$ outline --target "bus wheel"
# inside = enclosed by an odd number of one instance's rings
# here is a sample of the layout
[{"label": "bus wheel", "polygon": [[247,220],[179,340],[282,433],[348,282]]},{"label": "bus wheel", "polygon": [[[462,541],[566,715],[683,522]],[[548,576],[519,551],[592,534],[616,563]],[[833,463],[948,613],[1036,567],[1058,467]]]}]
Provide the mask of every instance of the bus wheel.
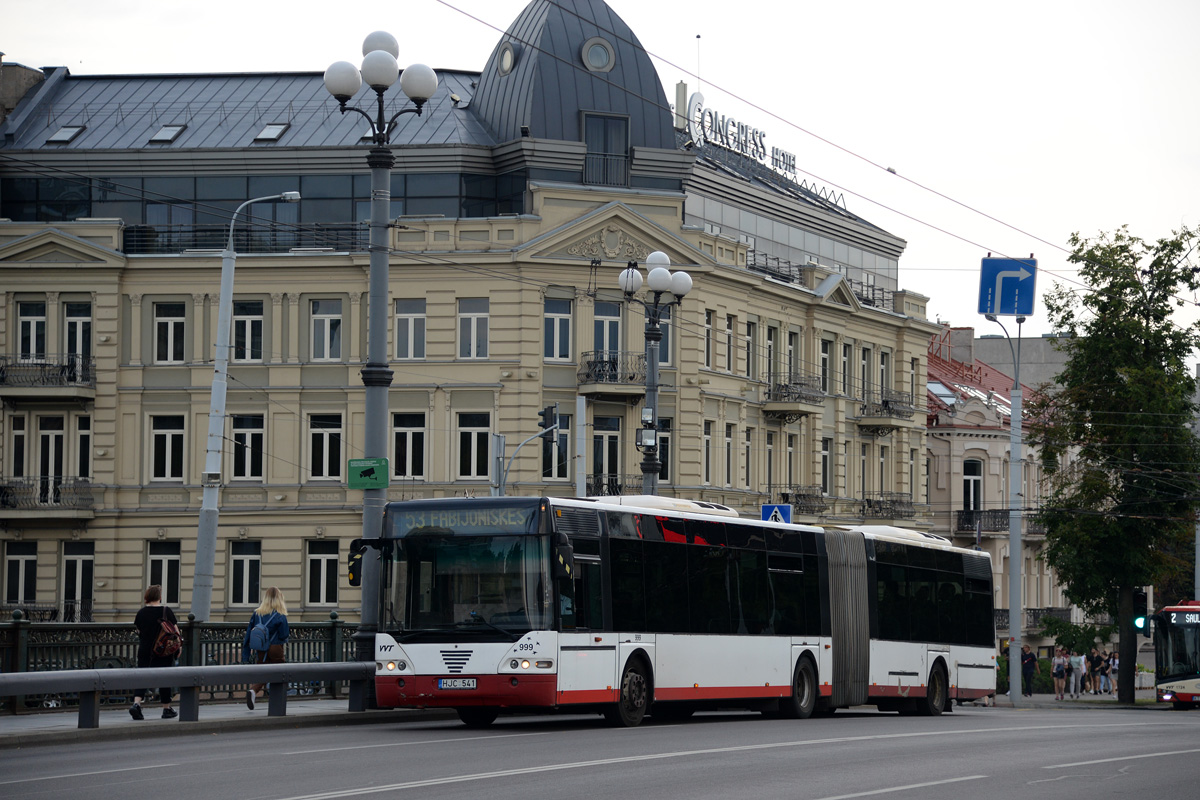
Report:
[{"label": "bus wheel", "polygon": [[1173,709],[1179,711],[1188,710],[1197,706],[1193,703],[1184,701],[1173,701]]},{"label": "bus wheel", "polygon": [[810,659],[802,656],[797,663],[793,680],[791,696],[780,699],[780,712],[783,717],[791,719],[807,719],[812,716],[816,706],[817,696],[817,685],[815,669]]},{"label": "bus wheel", "polygon": [[933,716],[940,715],[945,707],[948,694],[948,682],[944,668],[939,664],[935,664],[930,673],[927,685],[927,692],[925,698],[917,700],[917,713],[922,716]]},{"label": "bus wheel", "polygon": [[494,722],[498,715],[498,710],[493,708],[473,707],[464,707],[455,709],[461,721],[467,726],[473,728],[484,728],[489,726]]},{"label": "bus wheel", "polygon": [[648,682],[645,669],[640,660],[635,657],[628,661],[623,672],[620,685],[620,695],[617,703],[606,708],[604,714],[610,724],[620,727],[635,727],[640,724],[647,711],[648,705]]}]

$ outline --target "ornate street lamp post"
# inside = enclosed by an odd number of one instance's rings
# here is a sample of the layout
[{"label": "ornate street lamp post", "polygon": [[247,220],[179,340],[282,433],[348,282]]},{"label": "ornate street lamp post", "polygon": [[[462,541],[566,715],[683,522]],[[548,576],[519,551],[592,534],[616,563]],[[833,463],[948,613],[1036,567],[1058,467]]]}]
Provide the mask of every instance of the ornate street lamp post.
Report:
[{"label": "ornate street lamp post", "polygon": [[[642,413],[642,425],[638,432],[637,445],[644,455],[641,465],[643,481],[643,494],[655,496],[661,463],[659,459],[658,422],[658,377],[659,349],[662,338],[661,320],[671,307],[680,305],[683,298],[692,288],[692,278],[683,270],[671,274],[669,257],[661,251],[654,251],[647,256],[645,264],[650,268],[645,281],[651,295],[644,301],[633,296],[641,288],[643,281],[635,261],[630,261],[618,280],[626,301],[644,306],[646,316],[645,334],[646,362],[646,405]],[[663,294],[672,294],[673,298],[663,303]]]},{"label": "ornate street lamp post", "polygon": [[[371,208],[369,246],[368,344],[367,362],[361,371],[365,392],[365,438],[362,452],[366,458],[386,458],[388,431],[388,392],[394,373],[388,368],[387,339],[389,260],[390,173],[395,159],[388,146],[397,121],[402,114],[411,113],[421,115],[424,103],[433,96],[438,86],[436,74],[430,67],[415,63],[400,72],[398,63],[399,47],[395,37],[377,30],[364,39],[361,70],[347,61],[335,62],[324,73],[325,87],[338,102],[341,113],[351,111],[362,115],[371,125],[373,146],[366,156],[371,172]],[[362,563],[362,613],[360,626],[354,635],[357,660],[374,661],[374,635],[378,625],[379,560],[368,556]],[[386,488],[364,489],[362,539],[380,538],[386,493]],[[402,92],[412,101],[413,106],[401,109],[387,120],[384,109],[384,95],[398,78]],[[377,94],[375,114],[347,104],[364,82]]]}]

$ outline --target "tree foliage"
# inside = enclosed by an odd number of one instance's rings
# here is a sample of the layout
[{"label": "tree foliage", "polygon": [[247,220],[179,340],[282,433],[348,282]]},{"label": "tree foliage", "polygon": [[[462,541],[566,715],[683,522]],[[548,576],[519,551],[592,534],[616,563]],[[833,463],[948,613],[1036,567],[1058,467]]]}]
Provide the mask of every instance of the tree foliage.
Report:
[{"label": "tree foliage", "polygon": [[1072,261],[1087,288],[1079,291],[1059,284],[1045,296],[1045,305],[1068,361],[1056,381],[1030,403],[1032,441],[1060,466],[1048,476],[1039,517],[1046,527],[1046,546],[1042,555],[1064,583],[1067,597],[1088,612],[1111,614],[1120,623],[1122,659],[1133,657],[1132,592],[1135,587],[1160,583],[1185,566],[1180,557],[1193,533],[1194,508],[1200,495],[1200,447],[1190,426],[1196,414],[1195,385],[1189,362],[1200,341],[1200,324],[1180,324],[1174,314],[1200,285],[1191,251],[1195,234],[1186,229],[1150,244],[1122,229],[1090,239],[1071,236]]}]

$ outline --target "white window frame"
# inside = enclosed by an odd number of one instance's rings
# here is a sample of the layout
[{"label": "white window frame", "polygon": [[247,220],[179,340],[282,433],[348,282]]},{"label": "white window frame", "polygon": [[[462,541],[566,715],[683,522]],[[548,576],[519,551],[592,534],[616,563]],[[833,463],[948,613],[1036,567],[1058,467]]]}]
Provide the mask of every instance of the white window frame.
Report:
[{"label": "white window frame", "polygon": [[728,487],[732,487],[734,483],[734,470],[735,462],[733,446],[735,431],[735,425],[731,423],[726,423],[725,427],[724,444],[724,453],[725,457],[724,472],[724,486]]},{"label": "white window frame", "polygon": [[[236,363],[263,363],[264,337],[264,305],[262,300],[234,300],[233,305],[233,328],[232,345],[229,360]],[[258,306],[256,314],[247,310],[254,305]],[[257,339],[257,354],[254,350],[254,344]]]},{"label": "white window frame", "polygon": [[47,303],[43,300],[17,301],[17,312],[19,333],[18,338],[18,358],[22,361],[42,362],[47,358]]},{"label": "white window frame", "polygon": [[833,480],[831,459],[832,455],[832,439],[824,436],[821,440],[820,460],[821,470],[821,490],[823,496],[829,496],[832,491],[832,484]]},{"label": "white window frame", "polygon": [[560,427],[553,433],[553,441],[541,440],[542,462],[542,479],[549,481],[561,481],[570,480],[572,476],[571,425],[571,415],[565,414],[559,414],[558,418]]},{"label": "white window frame", "polygon": [[[181,301],[164,301],[153,303],[154,327],[154,364],[182,364],[186,362],[186,304]],[[181,310],[180,315],[168,314],[167,306],[178,306]]]},{"label": "white window frame", "polygon": [[544,301],[544,331],[543,354],[544,360],[548,362],[569,362],[573,360],[571,329],[573,318],[573,301],[569,299],[546,297]]},{"label": "white window frame", "polygon": [[[308,462],[310,471],[309,479],[315,481],[340,481],[343,455],[344,417],[340,412],[314,412],[309,414],[307,419],[309,452]],[[338,419],[336,427],[326,427],[334,418]],[[320,428],[316,424],[320,417],[324,423]]]},{"label": "white window frame", "polygon": [[[233,448],[230,454],[230,474],[233,480],[261,482],[265,479],[265,414],[233,414],[230,421]],[[254,463],[256,452],[258,461],[257,468]],[[257,419],[257,425],[249,424]]]},{"label": "white window frame", "polygon": [[[487,480],[492,470],[490,444],[492,415],[490,411],[469,412],[461,411],[455,414],[455,428],[457,447],[455,466],[456,479],[465,480]],[[472,420],[475,424],[466,424],[466,417],[486,416],[486,425],[477,424],[479,420]],[[467,471],[462,468],[467,465]]]},{"label": "white window frame", "polygon": [[[230,606],[243,607],[253,607],[259,605],[262,581],[262,541],[235,540],[230,542],[229,595]],[[249,549],[252,544],[255,552],[238,553],[234,551],[241,549]],[[237,573],[240,565],[242,573],[240,583],[237,579]]]},{"label": "white window frame", "polygon": [[672,469],[673,463],[671,450],[672,438],[673,419],[660,417],[659,422],[658,445],[658,455],[660,463],[659,481],[663,483],[670,483],[672,479]]},{"label": "white window frame", "polygon": [[[341,352],[342,302],[340,298],[314,298],[309,301],[311,334],[311,360],[315,362],[338,362],[342,360]],[[323,310],[320,304],[329,304]]]},{"label": "white window frame", "polygon": [[490,302],[488,298],[459,298],[457,314],[458,346],[458,358],[462,360],[486,360],[489,356],[489,328]]},{"label": "white window frame", "polygon": [[395,359],[400,360],[424,360],[426,356],[426,298],[421,298],[395,299]]},{"label": "white window frame", "polygon": [[712,469],[712,421],[706,419],[703,424],[703,468],[704,470],[702,483],[706,485],[711,485]]},{"label": "white window frame", "polygon": [[704,367],[711,369],[713,364],[713,323],[715,315],[715,311],[706,308],[704,322]]},{"label": "white window frame", "polygon": [[752,461],[752,444],[754,429],[748,426],[745,428],[744,443],[744,462],[742,466],[743,470],[744,488],[748,489],[751,488],[753,476]]},{"label": "white window frame", "polygon": [[752,321],[747,321],[745,327],[745,350],[746,356],[745,375],[748,379],[757,380],[758,376],[757,342],[758,328],[757,323]]},{"label": "white window frame", "polygon": [[[334,539],[316,539],[306,541],[305,546],[306,568],[305,606],[336,606],[338,601],[339,554],[338,541]],[[332,552],[314,552],[314,549],[319,551],[332,549]]]},{"label": "white window frame", "polygon": [[[177,541],[147,541],[147,585],[159,584],[162,588],[162,597],[164,604],[177,606],[180,602],[181,580],[181,543]],[[170,545],[174,545],[173,552],[155,553],[156,549],[161,550]]]},{"label": "white window frame", "polygon": [[[9,540],[4,542],[5,553],[4,566],[5,574],[4,597],[6,603],[14,604],[36,603],[37,589],[37,543],[33,541],[21,541]],[[32,546],[33,553],[14,553],[9,551],[19,545],[16,549],[25,549]]]},{"label": "white window frame", "polygon": [[[186,440],[187,436],[187,416],[183,414],[162,414],[151,416],[149,422],[151,445],[149,468],[151,482],[182,482],[186,476],[187,464]],[[167,426],[168,420],[179,420],[182,427]],[[159,474],[158,467],[160,452],[165,474]]]},{"label": "white window frame", "polygon": [[726,358],[725,371],[731,374],[735,372],[736,360],[735,334],[736,324],[736,316],[732,315],[726,315],[726,322],[725,341],[726,347]]},{"label": "white window frame", "polygon": [[91,479],[92,419],[91,415],[80,415],[75,418],[76,444],[75,450],[76,458],[76,469],[77,477],[84,479]]},{"label": "white window frame", "polygon": [[[424,480],[426,476],[426,442],[427,416],[425,412],[392,412],[392,455],[393,477],[406,480]],[[401,417],[411,417],[415,419],[402,421]],[[405,444],[402,454],[400,444],[402,440]]]}]

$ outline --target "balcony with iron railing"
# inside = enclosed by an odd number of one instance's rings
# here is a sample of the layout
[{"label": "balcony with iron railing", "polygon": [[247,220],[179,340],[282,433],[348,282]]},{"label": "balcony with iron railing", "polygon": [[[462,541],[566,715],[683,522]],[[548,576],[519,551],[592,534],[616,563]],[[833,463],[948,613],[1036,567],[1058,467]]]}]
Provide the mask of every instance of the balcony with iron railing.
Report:
[{"label": "balcony with iron railing", "polygon": [[864,493],[861,503],[861,514],[864,518],[881,519],[915,519],[915,509],[910,493],[890,492],[881,491]]},{"label": "balcony with iron railing", "polygon": [[37,353],[14,356],[0,356],[0,398],[49,399],[94,399],[96,382],[95,361],[91,355]]},{"label": "balcony with iron railing", "polygon": [[[1064,607],[1046,607],[1044,608],[1029,608],[1023,609],[1023,631],[1033,632],[1042,630],[1043,620],[1047,618],[1053,618],[1071,622],[1071,609]],[[1009,630],[1009,623],[1010,615],[1008,609],[995,608],[994,613],[995,625],[998,633],[1002,635]]]},{"label": "balcony with iron railing", "polygon": [[582,395],[610,395],[628,398],[645,395],[646,371],[646,358],[644,353],[624,351],[601,350],[583,352],[578,377],[579,390]]},{"label": "balcony with iron railing", "polygon": [[43,517],[76,518],[90,518],[94,516],[94,501],[91,482],[85,478],[62,476],[31,476],[33,477],[0,478],[0,519]]},{"label": "balcony with iron railing", "polygon": [[815,516],[825,513],[829,507],[820,485],[771,485],[768,490],[772,498],[778,498],[779,501],[792,506],[795,514]]},{"label": "balcony with iron railing", "polygon": [[915,408],[912,394],[891,389],[865,390],[862,395],[859,415],[855,420],[860,432],[866,435],[880,437],[888,435],[901,426],[899,420],[909,420],[914,416]]},{"label": "balcony with iron railing", "polygon": [[642,493],[643,477],[641,473],[633,474],[605,473],[592,473],[586,475],[586,488],[588,497],[603,496],[638,495]]},{"label": "balcony with iron railing", "polygon": [[820,377],[816,375],[802,374],[769,377],[763,412],[767,417],[790,423],[810,414],[821,413],[824,407],[825,393],[821,390]]},{"label": "balcony with iron railing", "polygon": [[[977,530],[987,533],[1009,532],[1010,522],[1010,511],[1006,509],[987,509],[983,510],[960,510],[956,512],[955,534],[971,534]],[[1022,514],[1023,532],[1031,534],[1045,534],[1045,527],[1036,517]]]},{"label": "balcony with iron railing", "polygon": [[629,185],[629,157],[624,154],[611,154],[592,152],[588,152],[585,159],[584,184],[624,187]]}]

